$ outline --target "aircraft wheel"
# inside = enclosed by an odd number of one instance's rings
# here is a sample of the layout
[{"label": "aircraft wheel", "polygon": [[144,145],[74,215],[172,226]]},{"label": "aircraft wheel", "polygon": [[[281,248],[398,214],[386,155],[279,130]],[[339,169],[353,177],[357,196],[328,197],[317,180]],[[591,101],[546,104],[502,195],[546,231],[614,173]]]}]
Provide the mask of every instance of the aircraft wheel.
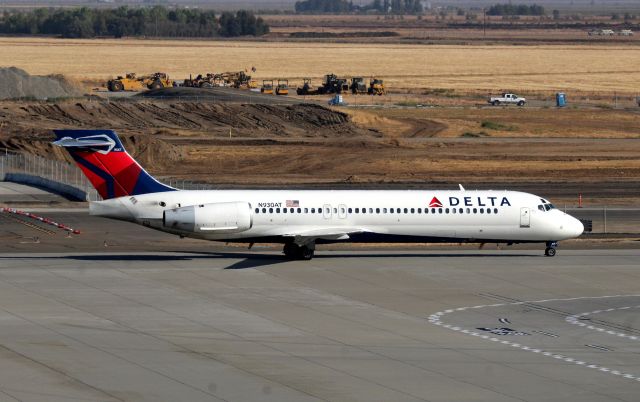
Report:
[{"label": "aircraft wheel", "polygon": [[302,246],[300,249],[301,253],[300,254],[300,259],[305,260],[311,260],[314,256],[314,249],[307,246]]},{"label": "aircraft wheel", "polygon": [[545,256],[552,257],[556,255],[556,250],[555,248],[547,247],[545,250]]},{"label": "aircraft wheel", "polygon": [[297,259],[298,257],[299,251],[299,247],[293,243],[289,243],[284,245],[283,252],[287,258],[292,259]]}]

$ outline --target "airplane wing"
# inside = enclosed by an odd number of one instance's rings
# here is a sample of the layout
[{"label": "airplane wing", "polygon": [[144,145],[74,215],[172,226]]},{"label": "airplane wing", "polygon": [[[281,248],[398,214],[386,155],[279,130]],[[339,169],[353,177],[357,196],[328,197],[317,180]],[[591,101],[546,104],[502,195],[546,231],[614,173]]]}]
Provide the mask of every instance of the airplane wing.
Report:
[{"label": "airplane wing", "polygon": [[289,237],[294,238],[294,242],[299,245],[304,245],[317,239],[334,240],[348,240],[352,234],[362,233],[367,231],[367,230],[360,228],[338,227],[336,228],[323,228],[299,231],[300,232],[292,232],[284,234],[283,237]]}]

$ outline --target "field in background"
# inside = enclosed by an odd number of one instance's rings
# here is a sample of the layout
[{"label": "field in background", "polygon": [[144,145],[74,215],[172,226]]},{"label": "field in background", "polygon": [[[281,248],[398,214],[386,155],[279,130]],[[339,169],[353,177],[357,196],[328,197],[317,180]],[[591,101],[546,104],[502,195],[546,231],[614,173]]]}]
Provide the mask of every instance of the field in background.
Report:
[{"label": "field in background", "polygon": [[376,75],[384,78],[391,88],[451,88],[463,90],[568,90],[636,92],[640,81],[640,48],[622,45],[575,45],[497,46],[475,45],[430,46],[418,45],[291,43],[227,41],[109,40],[64,40],[45,38],[0,38],[0,66],[18,66],[33,74],[64,74],[73,78],[98,80],[132,71],[140,73],[164,71],[174,78],[180,80],[193,74],[215,71],[230,71],[256,67],[255,79],[287,77],[295,84],[304,77],[313,77],[317,85],[322,75],[331,72],[341,75]]}]

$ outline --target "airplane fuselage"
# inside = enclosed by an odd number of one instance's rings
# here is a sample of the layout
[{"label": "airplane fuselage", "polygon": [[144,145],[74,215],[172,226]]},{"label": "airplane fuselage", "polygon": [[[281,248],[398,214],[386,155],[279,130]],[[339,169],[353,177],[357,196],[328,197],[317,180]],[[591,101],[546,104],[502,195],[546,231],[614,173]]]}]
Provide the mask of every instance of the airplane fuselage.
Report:
[{"label": "airplane fuselage", "polygon": [[[210,240],[255,242],[262,241],[286,243],[293,240],[302,244],[306,238],[318,243],[346,241],[369,242],[430,242],[434,241],[473,242],[551,242],[577,237],[582,233],[583,227],[580,221],[556,209],[541,197],[526,193],[508,191],[350,190],[196,190],[192,191],[172,191],[123,197],[92,203],[91,214],[130,221],[177,235]],[[200,226],[189,230],[167,224],[167,213],[189,206],[202,206],[221,203],[237,203],[248,211],[242,211],[250,221],[244,228],[219,225]]]}]

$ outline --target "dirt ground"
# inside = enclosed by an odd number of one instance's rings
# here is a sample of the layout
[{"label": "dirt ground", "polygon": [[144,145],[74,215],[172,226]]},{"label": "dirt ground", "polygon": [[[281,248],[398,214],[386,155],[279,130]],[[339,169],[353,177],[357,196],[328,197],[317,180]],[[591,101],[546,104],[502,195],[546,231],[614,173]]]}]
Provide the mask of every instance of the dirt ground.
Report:
[{"label": "dirt ground", "polygon": [[308,104],[274,105],[201,103],[173,101],[119,101],[75,100],[55,103],[0,101],[0,147],[66,159],[62,150],[50,146],[52,128],[112,128],[120,133],[127,147],[150,172],[163,178],[215,184],[222,187],[246,186],[264,188],[277,186],[329,188],[456,188],[460,182],[468,189],[505,188],[535,192],[552,198],[555,202],[576,205],[578,194],[582,194],[586,203],[596,205],[637,205],[640,198],[640,120],[635,110],[581,110],[444,108],[426,109],[408,108],[345,112]]}]

